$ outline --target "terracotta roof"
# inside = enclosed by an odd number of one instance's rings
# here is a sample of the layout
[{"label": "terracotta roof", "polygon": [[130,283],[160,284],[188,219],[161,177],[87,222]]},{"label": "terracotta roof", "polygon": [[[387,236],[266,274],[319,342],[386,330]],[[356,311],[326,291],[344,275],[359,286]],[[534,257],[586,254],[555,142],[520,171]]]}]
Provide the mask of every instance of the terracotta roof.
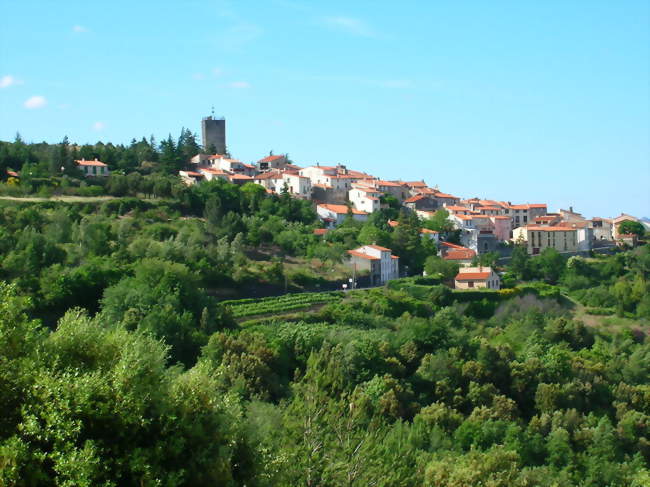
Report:
[{"label": "terracotta roof", "polygon": [[470,249],[454,249],[447,252],[443,259],[448,260],[471,260],[476,254],[476,252]]},{"label": "terracotta roof", "polygon": [[405,200],[404,199],[404,203],[413,203],[421,200],[425,198],[427,198],[427,196],[422,194],[418,194],[418,195],[413,196]]},{"label": "terracotta roof", "polygon": [[388,220],[387,224],[391,227],[393,228],[399,225],[399,222],[394,220]]},{"label": "terracotta roof", "polygon": [[[318,206],[330,211],[334,212],[338,214],[348,214],[348,208],[346,205],[328,204],[320,204]],[[359,210],[352,208],[352,213],[360,215],[368,215],[368,213],[364,211]]]},{"label": "terracotta roof", "polygon": [[369,260],[380,260],[380,258],[378,257],[371,256],[367,254],[353,250],[348,250],[347,253],[351,255]]},{"label": "terracotta roof", "polygon": [[420,232],[420,233],[429,234],[438,234],[439,232],[437,231],[425,228],[422,228]]},{"label": "terracotta roof", "polygon": [[6,171],[6,172],[8,176],[13,177],[19,178],[19,174],[17,172],[9,170]]},{"label": "terracotta roof", "polygon": [[498,215],[496,216],[492,216],[490,217],[496,220],[510,220],[510,217],[508,216]]},{"label": "terracotta roof", "polygon": [[199,171],[203,173],[208,173],[216,175],[221,175],[228,176],[231,174],[227,172],[219,169],[205,168],[199,168]]},{"label": "terracotta roof", "polygon": [[221,159],[225,157],[224,155],[216,154],[215,155],[211,155],[206,159],[212,160]]},{"label": "terracotta roof", "polygon": [[475,214],[470,217],[473,219],[490,219],[490,216],[488,215],[479,215]]},{"label": "terracotta roof", "polygon": [[334,188],[330,185],[322,184],[313,184],[312,187],[314,187],[326,189],[331,189]]},{"label": "terracotta roof", "polygon": [[475,272],[473,273],[458,273],[455,278],[455,280],[460,281],[480,280],[484,280],[490,277],[490,272]]},{"label": "terracotta roof", "polygon": [[436,192],[435,195],[438,198],[456,199],[460,199],[455,196],[452,195],[439,192]]},{"label": "terracotta roof", "polygon": [[282,179],[282,174],[278,172],[267,172],[265,173],[259,174],[254,177],[255,180],[278,179]]},{"label": "terracotta roof", "polygon": [[376,184],[380,186],[398,187],[403,186],[400,184],[395,182],[389,181],[378,180],[377,182],[376,180]]},{"label": "terracotta roof", "polygon": [[404,184],[410,187],[415,188],[422,188],[427,187],[426,183],[423,181],[414,181],[412,182],[405,182]]},{"label": "terracotta roof", "polygon": [[243,166],[249,169],[256,169],[256,166],[252,164],[242,163]]},{"label": "terracotta roof", "polygon": [[200,172],[188,171],[182,171],[188,176],[199,177],[203,177],[203,174],[199,173]]},{"label": "terracotta roof", "polygon": [[326,229],[318,228],[319,229],[314,229],[313,232],[314,235],[318,235],[321,236],[327,233],[330,230]]},{"label": "terracotta roof", "polygon": [[105,167],[108,165],[98,160],[89,161],[82,159],[83,160],[77,160],[75,161],[78,165],[83,166],[92,166]]},{"label": "terracotta roof", "polygon": [[463,220],[472,220],[473,216],[472,216],[457,214],[452,215],[456,218]]},{"label": "terracotta roof", "polygon": [[449,205],[445,206],[445,209],[452,211],[470,211],[470,208],[462,206],[454,205]]},{"label": "terracotta roof", "polygon": [[545,204],[529,204],[528,207],[531,208],[545,208],[548,206]]},{"label": "terracotta roof", "polygon": [[266,162],[271,162],[276,160],[285,158],[285,156],[283,155],[270,155],[258,161],[259,163]]},{"label": "terracotta roof", "polygon": [[230,178],[231,180],[235,179],[236,180],[253,180],[253,178],[249,176],[240,174],[233,174],[235,175],[231,175]]},{"label": "terracotta roof", "polygon": [[448,242],[442,241],[444,242],[440,242],[440,245],[450,248],[456,249],[471,250],[459,245]]},{"label": "terracotta roof", "polygon": [[391,259],[399,259],[399,257],[394,255],[391,255]]},{"label": "terracotta roof", "polygon": [[501,209],[500,207],[492,206],[480,206],[476,208],[476,210],[481,211],[500,211]]},{"label": "terracotta roof", "polygon": [[391,249],[387,248],[372,244],[369,244],[364,246],[368,247],[381,251],[386,251],[391,252]]}]

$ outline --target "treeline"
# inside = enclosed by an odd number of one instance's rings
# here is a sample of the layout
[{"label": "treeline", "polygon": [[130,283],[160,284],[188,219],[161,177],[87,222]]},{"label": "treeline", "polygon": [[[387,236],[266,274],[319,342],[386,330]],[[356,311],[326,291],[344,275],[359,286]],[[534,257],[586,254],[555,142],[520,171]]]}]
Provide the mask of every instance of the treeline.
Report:
[{"label": "treeline", "polygon": [[128,145],[99,142],[95,144],[71,144],[66,136],[59,144],[37,143],[25,143],[18,133],[13,142],[0,141],[0,180],[6,180],[6,169],[25,173],[35,178],[45,178],[64,175],[77,176],[74,160],[81,159],[92,160],[97,159],[107,164],[112,171],[120,171],[126,174],[136,170],[143,173],[158,172],[173,174],[185,167],[191,157],[203,151],[196,139],[196,135],[184,127],[176,140],[170,135],[158,143],[153,136],[139,140],[133,139]]}]

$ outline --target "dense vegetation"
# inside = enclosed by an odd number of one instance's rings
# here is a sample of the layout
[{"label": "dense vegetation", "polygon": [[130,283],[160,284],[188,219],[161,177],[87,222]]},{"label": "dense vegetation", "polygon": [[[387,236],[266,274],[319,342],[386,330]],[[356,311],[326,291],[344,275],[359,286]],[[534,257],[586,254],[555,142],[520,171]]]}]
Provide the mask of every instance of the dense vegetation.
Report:
[{"label": "dense vegetation", "polygon": [[[324,237],[312,235],[317,222],[310,205],[285,195],[269,196],[257,186],[214,182],[187,188],[162,172],[124,174],[128,196],[99,201],[65,202],[1,202],[0,211],[0,353],[0,485],[124,486],[279,485],[348,486],[644,486],[650,484],[650,345],[647,338],[650,315],[650,246],[605,256],[567,258],[550,250],[532,259],[516,246],[500,291],[453,291],[443,284],[457,269],[436,257],[432,243],[420,237],[421,225],[441,226],[445,220],[424,222],[390,207],[361,225],[350,220]],[[428,277],[409,277],[372,290],[326,293],[329,284],[340,289],[339,263],[345,250],[372,241],[393,248],[414,274],[425,268]],[[170,190],[149,199],[139,185],[128,186],[129,179],[168,181]],[[619,320],[614,328],[587,326],[578,311],[583,308],[596,320]],[[269,297],[285,290],[321,289],[319,293]],[[396,217],[401,223],[393,229],[385,222]],[[495,256],[482,256],[482,264],[493,263]]]}]

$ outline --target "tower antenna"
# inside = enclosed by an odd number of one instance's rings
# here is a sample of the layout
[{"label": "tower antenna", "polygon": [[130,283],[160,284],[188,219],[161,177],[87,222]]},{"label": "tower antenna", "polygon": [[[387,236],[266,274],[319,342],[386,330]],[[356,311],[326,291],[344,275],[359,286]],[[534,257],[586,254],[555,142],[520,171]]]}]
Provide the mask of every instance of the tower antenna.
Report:
[{"label": "tower antenna", "polygon": [[211,111],[212,116],[214,116],[214,106],[213,104]]}]

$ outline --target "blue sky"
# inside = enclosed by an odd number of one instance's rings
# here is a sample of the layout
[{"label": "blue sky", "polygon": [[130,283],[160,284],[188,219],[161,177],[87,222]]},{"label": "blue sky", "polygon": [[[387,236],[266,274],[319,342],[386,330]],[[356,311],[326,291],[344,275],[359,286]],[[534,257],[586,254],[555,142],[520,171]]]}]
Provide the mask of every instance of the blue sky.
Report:
[{"label": "blue sky", "polygon": [[303,2],[291,0],[247,1],[52,1],[6,0],[0,7],[0,140],[12,140],[18,130],[27,141],[58,142],[65,135],[79,143],[106,141],[128,143],[132,137],[178,135],[182,126],[199,133],[201,117],[211,112],[226,117],[228,146],[233,155],[248,162],[268,154],[286,152],[299,165],[340,162],[387,179],[424,180],[460,197],[482,197],[522,203],[547,202],[552,210],[570,205],[587,216],[615,216],[621,212],[650,217],[650,2],[642,1],[555,0],[545,1],[354,1]]}]

